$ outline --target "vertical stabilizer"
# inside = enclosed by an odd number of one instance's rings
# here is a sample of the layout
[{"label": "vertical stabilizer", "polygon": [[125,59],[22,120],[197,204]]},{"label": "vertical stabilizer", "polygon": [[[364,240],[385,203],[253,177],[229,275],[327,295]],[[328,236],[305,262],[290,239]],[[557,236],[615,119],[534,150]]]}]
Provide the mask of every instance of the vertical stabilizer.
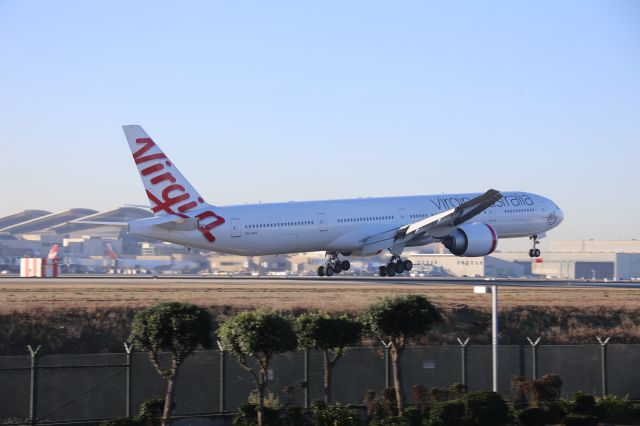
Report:
[{"label": "vertical stabilizer", "polygon": [[176,167],[163,152],[139,125],[124,125],[123,129],[148,197],[150,201],[152,211],[155,215],[172,214],[190,218],[189,212],[206,203],[195,189],[184,177]]},{"label": "vertical stabilizer", "polygon": [[57,259],[59,246],[58,244],[54,244],[48,254],[47,259],[51,260],[56,259]]}]

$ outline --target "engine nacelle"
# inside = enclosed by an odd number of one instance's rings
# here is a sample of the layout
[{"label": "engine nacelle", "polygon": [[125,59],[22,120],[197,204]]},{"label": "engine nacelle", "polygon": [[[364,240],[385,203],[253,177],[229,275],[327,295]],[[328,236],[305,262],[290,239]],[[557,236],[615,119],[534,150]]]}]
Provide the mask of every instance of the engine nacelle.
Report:
[{"label": "engine nacelle", "polygon": [[443,239],[442,243],[449,251],[455,255],[468,257],[483,256],[487,255],[493,252],[496,248],[498,239],[495,231],[490,225],[477,222],[460,225],[448,236]]}]

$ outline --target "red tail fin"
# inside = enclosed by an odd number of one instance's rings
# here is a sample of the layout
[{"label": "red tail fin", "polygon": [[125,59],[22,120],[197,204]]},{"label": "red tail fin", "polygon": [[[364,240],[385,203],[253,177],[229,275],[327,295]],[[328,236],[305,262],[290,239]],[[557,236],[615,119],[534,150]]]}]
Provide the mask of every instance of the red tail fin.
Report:
[{"label": "red tail fin", "polygon": [[58,244],[54,244],[51,249],[47,257],[48,259],[53,260],[51,259],[56,259],[58,255],[58,250],[59,246]]},{"label": "red tail fin", "polygon": [[112,247],[110,243],[105,243],[109,257],[113,260],[118,260],[119,258],[117,254],[113,248]]}]

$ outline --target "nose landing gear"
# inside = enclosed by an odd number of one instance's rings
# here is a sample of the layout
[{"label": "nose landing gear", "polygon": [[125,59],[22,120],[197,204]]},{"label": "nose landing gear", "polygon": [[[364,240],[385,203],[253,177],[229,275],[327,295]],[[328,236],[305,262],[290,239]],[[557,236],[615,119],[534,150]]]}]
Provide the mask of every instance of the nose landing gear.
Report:
[{"label": "nose landing gear", "polygon": [[402,274],[403,272],[407,272],[411,270],[414,264],[409,260],[402,260],[399,255],[392,255],[390,261],[387,265],[383,265],[379,267],[379,275],[382,277],[386,276],[393,277],[397,274]]},{"label": "nose landing gear", "polygon": [[536,258],[540,257],[541,253],[541,252],[537,247],[537,245],[541,243],[540,242],[537,235],[533,235],[528,238],[532,240],[533,248],[529,250],[529,256],[532,258]]}]

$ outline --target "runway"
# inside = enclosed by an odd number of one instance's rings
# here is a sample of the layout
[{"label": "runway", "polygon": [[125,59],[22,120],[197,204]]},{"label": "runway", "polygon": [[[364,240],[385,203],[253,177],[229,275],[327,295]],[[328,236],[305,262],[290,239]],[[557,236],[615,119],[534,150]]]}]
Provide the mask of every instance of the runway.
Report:
[{"label": "runway", "polygon": [[126,285],[139,285],[143,282],[182,283],[197,283],[214,282],[218,284],[267,285],[300,285],[304,284],[333,286],[346,284],[367,286],[371,285],[388,286],[398,285],[409,286],[440,286],[444,285],[465,286],[478,286],[485,285],[507,287],[531,287],[535,288],[544,287],[571,288],[611,288],[640,289],[640,281],[622,281],[571,279],[501,278],[414,277],[405,277],[351,276],[347,275],[328,277],[306,276],[257,276],[239,275],[235,276],[217,275],[131,275],[127,276],[119,275],[76,275],[68,275],[56,278],[34,278],[24,279],[14,276],[0,276],[0,284],[10,282],[27,282],[66,283],[70,284],[77,283],[84,284],[88,281],[115,283]]}]

